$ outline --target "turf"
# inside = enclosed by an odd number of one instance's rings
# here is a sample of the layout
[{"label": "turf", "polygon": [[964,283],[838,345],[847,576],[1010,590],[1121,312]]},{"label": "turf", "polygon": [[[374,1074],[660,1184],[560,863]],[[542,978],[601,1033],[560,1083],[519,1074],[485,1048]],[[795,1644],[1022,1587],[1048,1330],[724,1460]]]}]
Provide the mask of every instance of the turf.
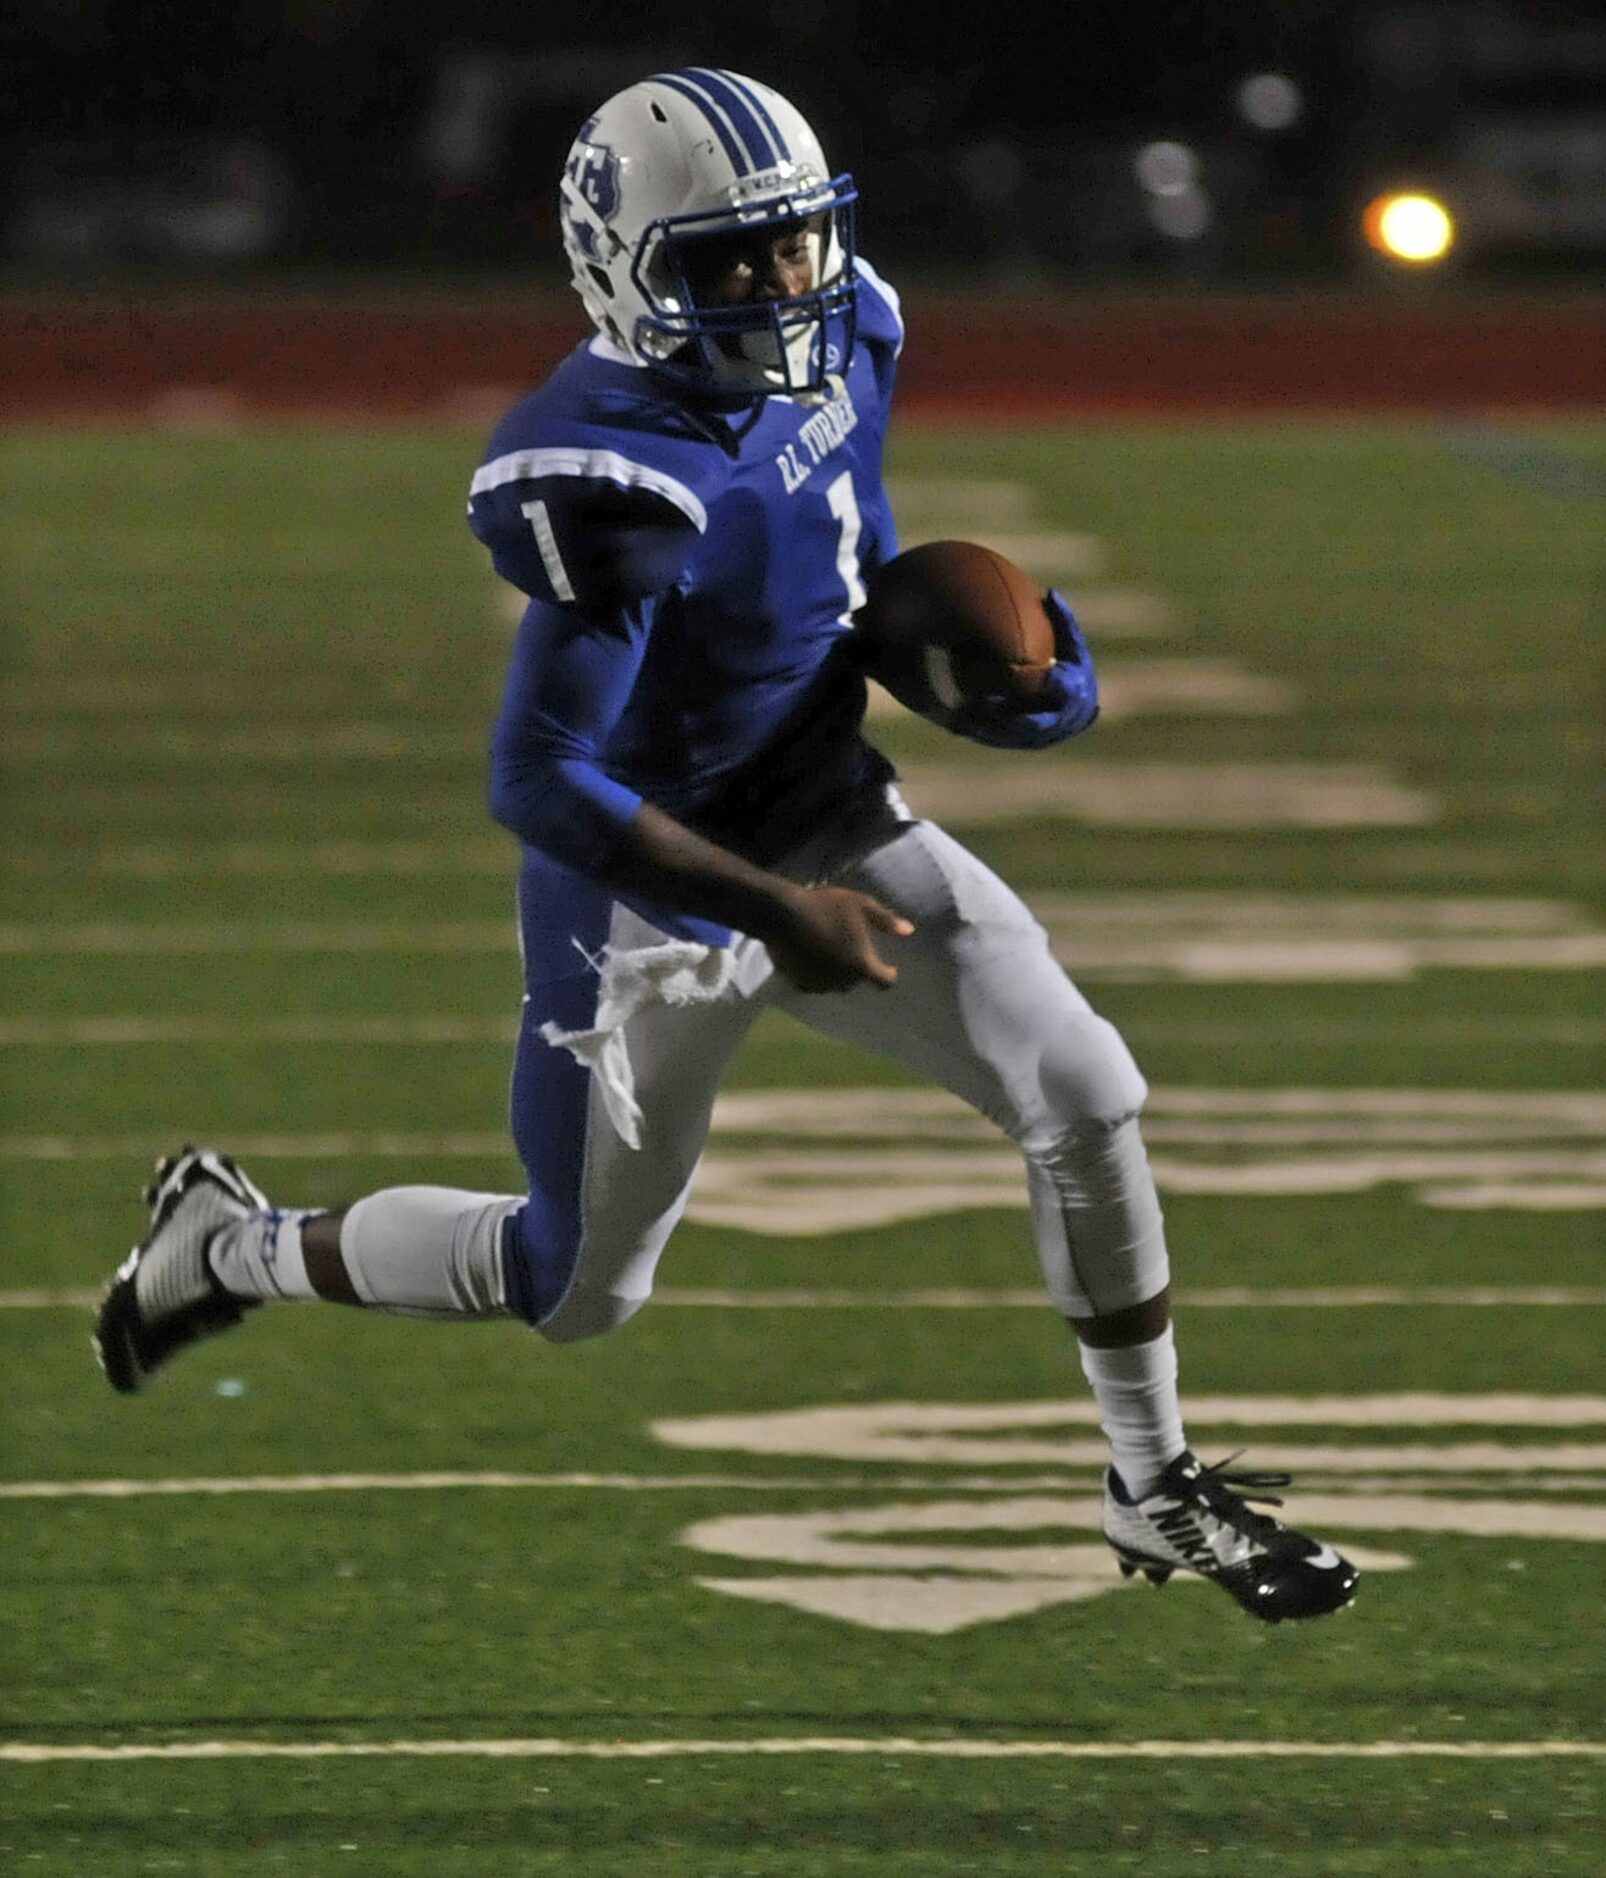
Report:
[{"label": "turf", "polygon": [[[502,1471],[548,1484],[0,1500],[5,1740],[35,1745],[557,1738],[570,1743],[844,1737],[1038,1741],[1573,1742],[1599,1740],[1597,1540],[1363,1529],[1411,1567],[1368,1574],[1354,1612],[1308,1629],[1257,1629],[1204,1586],[1139,1587],[936,1635],[873,1628],[707,1589],[775,1569],[686,1543],[694,1522],[1037,1491],[1038,1467],[978,1466],[1003,1486],[960,1488],[953,1468],[675,1448],[655,1422],[830,1404],[1039,1402],[1082,1395],[1073,1355],[1048,1310],[885,1308],[871,1294],[917,1287],[1029,1288],[1035,1271],[1022,1211],[997,1208],[800,1238],[684,1226],[663,1272],[672,1287],[865,1293],[831,1310],[664,1303],[603,1343],[559,1352],[510,1327],[420,1325],[312,1307],[263,1313],[124,1403],[93,1372],[83,1305],[2,1309],[7,1478],[16,1483]],[[6,1291],[93,1289],[139,1230],[144,1156],[176,1141],[328,1132],[488,1139],[420,1160],[369,1150],[250,1163],[277,1198],[323,1204],[400,1178],[507,1187],[505,1021],[518,996],[504,843],[481,809],[483,745],[508,627],[460,510],[479,439],[456,430],[280,427],[221,434],[15,431],[7,442],[0,1012],[45,1028],[0,1044],[0,1237]],[[1086,744],[1100,762],[1367,764],[1439,800],[1430,825],[1350,829],[1121,829],[1031,817],[963,832],[1027,890],[1194,890],[1537,898],[1598,922],[1600,505],[1589,478],[1535,475],[1534,464],[1606,465],[1606,429],[1557,424],[1472,455],[1434,426],[1281,423],[905,435],[898,475],[968,474],[1029,484],[1038,525],[1099,535],[1116,581],[1166,596],[1179,625],[1157,641],[1099,643],[1101,659],[1222,658],[1299,687],[1293,715],[1112,717]],[[966,1761],[736,1754],[617,1762],[550,1758],[0,1764],[0,1858],[20,1872],[737,1874],[1189,1871],[1207,1855],[1243,1871],[1585,1873],[1599,1866],[1599,1760]],[[1587,1092],[1599,1077],[1598,973],[1456,969],[1382,983],[1090,983],[1158,1086]],[[1585,1207],[1429,1206],[1408,1180],[1345,1191],[1167,1195],[1180,1287],[1569,1286],[1600,1296],[1598,1213]],[[1317,1308],[1182,1305],[1184,1384],[1190,1395],[1599,1394],[1601,1308],[1428,1303]],[[736,1086],[833,1089],[904,1080],[779,1018],[761,1023],[737,1063]],[[1590,1427],[1384,1425],[1207,1431],[1213,1451],[1256,1441],[1588,1443]],[[1411,1489],[1540,1510],[1599,1507],[1600,1466],[1536,1478],[1516,1462]],[[418,1016],[480,1023],[464,1042],[275,1041],[264,1023]],[[52,1024],[110,1018],[253,1021],[241,1040],[75,1043]],[[248,936],[231,949],[108,946],[89,932],[229,924]],[[922,725],[893,723],[885,742],[901,761],[997,763]],[[285,944],[286,928],[363,923],[404,933],[387,951]],[[467,951],[427,934],[450,925],[490,929]],[[1063,1492],[1085,1500],[1092,1471],[1065,1468]]]}]

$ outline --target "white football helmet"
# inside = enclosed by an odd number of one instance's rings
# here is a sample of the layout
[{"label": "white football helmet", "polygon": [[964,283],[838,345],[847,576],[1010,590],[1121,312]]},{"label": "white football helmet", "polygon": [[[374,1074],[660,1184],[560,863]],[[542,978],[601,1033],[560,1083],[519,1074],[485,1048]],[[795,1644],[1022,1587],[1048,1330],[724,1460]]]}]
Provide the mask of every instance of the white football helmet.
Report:
[{"label": "white football helmet", "polygon": [[[758,398],[774,394],[818,398],[846,369],[854,338],[855,295],[853,206],[857,196],[850,175],[830,176],[818,139],[802,115],[774,90],[727,70],[692,68],[643,80],[614,96],[583,126],[567,160],[560,186],[560,220],[575,287],[597,328],[635,360],[694,388]],[[699,305],[686,260],[700,238],[803,223],[812,266],[812,289],[792,297],[727,306]]]}]

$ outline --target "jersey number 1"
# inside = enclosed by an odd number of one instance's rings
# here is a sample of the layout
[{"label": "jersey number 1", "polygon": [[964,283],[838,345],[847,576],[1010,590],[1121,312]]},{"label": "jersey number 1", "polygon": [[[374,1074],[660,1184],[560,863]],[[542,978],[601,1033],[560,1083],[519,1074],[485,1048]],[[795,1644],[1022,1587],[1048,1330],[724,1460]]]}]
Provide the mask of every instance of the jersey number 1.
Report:
[{"label": "jersey number 1", "polygon": [[842,623],[852,626],[851,616],[867,601],[867,591],[861,576],[858,546],[862,530],[862,522],[850,471],[843,471],[828,487],[826,493],[829,506],[838,523],[839,533],[836,562],[838,574],[846,590],[847,604]]}]

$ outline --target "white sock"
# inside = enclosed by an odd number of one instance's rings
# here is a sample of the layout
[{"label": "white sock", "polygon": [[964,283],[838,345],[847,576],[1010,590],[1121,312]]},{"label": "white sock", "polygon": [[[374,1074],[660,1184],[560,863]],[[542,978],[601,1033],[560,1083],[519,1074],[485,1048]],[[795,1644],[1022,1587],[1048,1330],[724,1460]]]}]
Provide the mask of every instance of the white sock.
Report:
[{"label": "white sock", "polygon": [[[354,1203],[341,1223],[340,1250],[353,1287],[363,1304],[403,1314],[446,1317],[506,1315],[501,1249],[501,1222],[523,1203],[519,1198],[421,1186],[384,1190]],[[308,1277],[302,1247],[302,1227],[319,1209],[275,1209],[252,1215],[219,1231],[208,1250],[213,1272],[225,1289],[236,1297],[263,1300],[318,1298]]]},{"label": "white sock", "polygon": [[427,1186],[386,1189],[356,1202],[343,1217],[340,1234],[341,1255],[354,1290],[363,1303],[401,1314],[439,1317],[508,1315],[500,1247],[503,1221],[524,1204],[522,1198]]},{"label": "white sock", "polygon": [[1168,1463],[1187,1447],[1177,1392],[1178,1363],[1171,1325],[1149,1342],[1123,1348],[1095,1348],[1080,1343],[1081,1364],[1102,1413],[1101,1424],[1109,1440],[1113,1465],[1133,1499],[1145,1497]]},{"label": "white sock", "polygon": [[301,1228],[304,1221],[316,1215],[314,1209],[275,1210],[253,1213],[217,1232],[207,1252],[213,1272],[226,1291],[236,1297],[260,1300],[313,1298],[317,1295],[308,1280],[302,1251]]}]

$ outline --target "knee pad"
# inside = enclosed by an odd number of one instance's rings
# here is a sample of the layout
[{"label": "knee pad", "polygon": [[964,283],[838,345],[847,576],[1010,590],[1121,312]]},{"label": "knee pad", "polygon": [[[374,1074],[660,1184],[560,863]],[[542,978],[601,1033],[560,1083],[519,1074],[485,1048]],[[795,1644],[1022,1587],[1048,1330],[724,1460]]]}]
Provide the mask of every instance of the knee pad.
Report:
[{"label": "knee pad", "polygon": [[1135,1115],[1113,1124],[1083,1123],[1048,1144],[1027,1150],[1030,1199],[1039,1260],[1051,1298],[1066,1316],[1078,1319],[1115,1313],[1154,1297],[1169,1283],[1169,1263],[1160,1206]]},{"label": "knee pad", "polygon": [[1066,1013],[1056,1018],[1052,1035],[1045,1042],[1038,1067],[1043,1116],[1033,1133],[1038,1140],[1057,1141],[1081,1132],[1108,1132],[1142,1111],[1149,1089],[1118,1029],[1091,1011]]}]

